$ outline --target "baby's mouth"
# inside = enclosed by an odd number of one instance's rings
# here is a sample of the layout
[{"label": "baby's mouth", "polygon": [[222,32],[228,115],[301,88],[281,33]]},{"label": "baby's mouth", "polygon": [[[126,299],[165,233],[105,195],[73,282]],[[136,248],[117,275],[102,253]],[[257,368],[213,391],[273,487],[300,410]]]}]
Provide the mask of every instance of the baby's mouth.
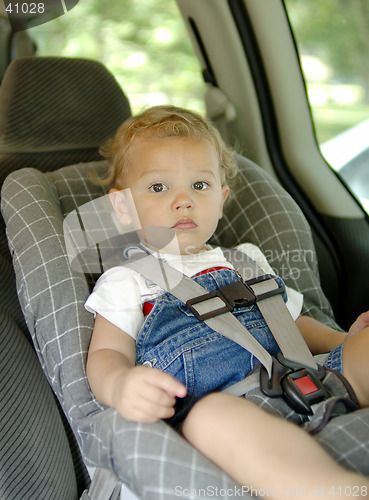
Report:
[{"label": "baby's mouth", "polygon": [[183,219],[179,219],[172,227],[172,229],[193,229],[197,227],[197,224],[190,218],[181,218]]}]

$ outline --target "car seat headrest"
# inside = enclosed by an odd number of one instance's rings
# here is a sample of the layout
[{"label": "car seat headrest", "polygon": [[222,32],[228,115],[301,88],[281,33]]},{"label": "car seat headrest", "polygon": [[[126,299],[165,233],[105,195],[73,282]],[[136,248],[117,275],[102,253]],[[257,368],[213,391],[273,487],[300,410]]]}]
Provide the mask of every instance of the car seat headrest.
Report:
[{"label": "car seat headrest", "polygon": [[98,148],[105,140],[113,135],[120,124],[131,115],[129,102],[111,73],[101,64],[95,61],[84,59],[74,59],[59,57],[23,57],[15,60],[9,65],[0,89],[0,149],[2,154],[21,153],[39,153]]}]

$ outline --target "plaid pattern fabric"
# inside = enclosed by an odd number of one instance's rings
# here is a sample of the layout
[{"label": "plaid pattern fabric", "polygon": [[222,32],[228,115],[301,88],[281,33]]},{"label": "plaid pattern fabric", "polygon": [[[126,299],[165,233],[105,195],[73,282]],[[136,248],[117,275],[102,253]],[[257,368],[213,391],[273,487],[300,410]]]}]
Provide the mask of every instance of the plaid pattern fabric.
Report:
[{"label": "plaid pattern fabric", "polygon": [[[90,465],[111,469],[141,498],[159,499],[176,498],[183,490],[204,491],[209,488],[225,491],[223,498],[235,497],[236,484],[199,454],[163,422],[142,425],[125,421],[115,410],[102,407],[91,394],[85,374],[85,362],[94,319],[83,307],[90,290],[86,278],[71,268],[66,255],[63,233],[63,218],[77,207],[103,194],[102,189],[90,180],[90,171],[101,172],[106,168],[104,162],[66,167],[58,171],[45,174],[33,169],[24,169],[10,175],[4,184],[2,199],[2,207],[17,280],[17,287],[22,309],[44,372],[60,402],[76,435],[86,462]],[[250,162],[240,158],[242,183],[236,189],[236,198],[228,207],[214,240],[224,246],[230,246],[246,240],[260,245],[273,267],[287,282],[305,294],[305,306],[309,313],[326,322],[334,324],[329,305],[320,289],[316,271],[317,267],[309,229],[298,208],[274,180]],[[330,423],[318,438],[336,457],[353,468],[357,467],[355,452],[348,454],[347,450],[359,442],[365,443],[360,451],[369,449],[364,438],[368,420],[367,413],[358,411],[354,419],[341,417],[332,422],[337,429],[332,433]],[[299,271],[289,276],[284,266],[291,264],[292,254],[294,267]],[[346,442],[336,443],[335,436],[345,434]],[[360,436],[356,435],[356,425],[360,430]]]}]

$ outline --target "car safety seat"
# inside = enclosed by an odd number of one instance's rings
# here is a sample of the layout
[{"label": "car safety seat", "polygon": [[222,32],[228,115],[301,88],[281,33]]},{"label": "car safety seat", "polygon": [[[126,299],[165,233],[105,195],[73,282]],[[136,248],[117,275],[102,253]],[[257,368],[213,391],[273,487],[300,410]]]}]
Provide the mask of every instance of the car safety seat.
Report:
[{"label": "car safety seat", "polygon": [[[157,499],[185,496],[188,491],[222,490],[232,492],[226,498],[234,496],[237,486],[234,482],[195,450],[164,422],[144,425],[125,421],[114,409],[102,407],[92,396],[86,379],[85,362],[94,319],[84,308],[84,303],[93,284],[92,277],[81,274],[71,269],[66,252],[63,230],[63,222],[66,215],[85,203],[107,192],[91,181],[91,173],[100,174],[106,169],[106,163],[102,161],[66,166],[52,172],[40,172],[34,164],[13,173],[5,181],[2,193],[2,210],[7,228],[7,234],[16,276],[19,300],[41,365],[48,381],[57,397],[77,440],[85,462],[89,465],[109,469],[140,498]],[[213,242],[225,246],[233,246],[246,240],[259,245],[273,268],[288,284],[304,293],[304,311],[327,324],[335,325],[330,306],[320,288],[315,252],[309,227],[298,206],[273,178],[246,158],[238,156],[240,173],[233,199],[226,208]],[[369,455],[368,410],[363,410],[332,420],[316,438],[338,460],[350,468],[369,475]]]}]

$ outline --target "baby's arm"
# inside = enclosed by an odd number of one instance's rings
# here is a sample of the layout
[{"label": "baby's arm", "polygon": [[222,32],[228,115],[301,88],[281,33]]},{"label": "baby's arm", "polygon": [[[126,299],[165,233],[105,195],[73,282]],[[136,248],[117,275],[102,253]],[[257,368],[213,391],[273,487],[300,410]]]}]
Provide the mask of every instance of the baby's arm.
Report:
[{"label": "baby's arm", "polygon": [[105,405],[116,408],[119,413],[128,420],[150,423],[173,416],[174,412],[175,397],[185,397],[187,388],[170,375],[154,368],[135,365],[136,357],[136,347],[134,339],[97,313],[87,361],[87,375],[90,386],[96,398]]},{"label": "baby's arm", "polygon": [[347,337],[347,332],[340,332],[310,317],[301,315],[296,319],[296,324],[300,331],[313,355],[325,353],[329,352],[343,342],[344,342]]},{"label": "baby's arm", "polygon": [[306,342],[309,348],[314,355],[329,352],[350,337],[369,327],[369,311],[368,311],[361,314],[352,325],[347,333],[345,332],[341,332],[329,327],[310,317],[301,315],[297,318],[296,323]]}]

